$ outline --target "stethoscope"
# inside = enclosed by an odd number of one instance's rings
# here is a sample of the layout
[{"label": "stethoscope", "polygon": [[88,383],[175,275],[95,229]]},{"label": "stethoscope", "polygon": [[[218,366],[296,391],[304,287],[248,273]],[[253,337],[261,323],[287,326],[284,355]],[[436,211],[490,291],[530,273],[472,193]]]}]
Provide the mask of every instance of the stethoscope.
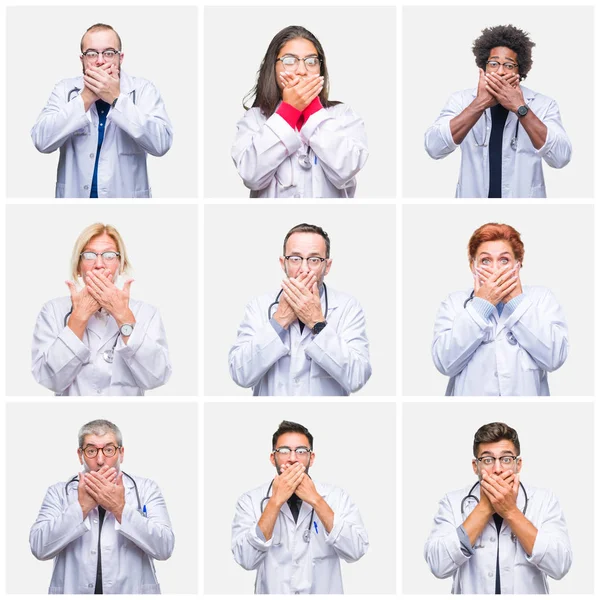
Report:
[{"label": "stethoscope", "polygon": [[[512,345],[517,345],[518,341],[512,332],[513,331],[508,331],[506,334],[506,338],[509,344]],[[464,308],[466,309],[468,303],[473,300],[474,296],[474,290],[473,290],[470,295],[465,301],[463,305]]]},{"label": "stethoscope", "polygon": [[[145,516],[142,508],[141,501],[137,485],[133,477],[123,471],[121,471],[123,475],[130,479],[134,486],[137,502],[138,508],[138,512]],[[65,493],[69,492],[68,491],[68,486],[72,483],[79,481],[79,475],[76,475],[70,480],[65,484]]]},{"label": "stethoscope", "polygon": [[[119,339],[119,335],[117,335],[115,341],[111,349],[106,350],[101,354],[106,363],[112,364],[114,360],[115,348]],[[70,309],[64,318],[64,327],[66,327],[68,319],[71,314],[73,310],[72,305]]]},{"label": "stethoscope", "polygon": [[[303,533],[302,539],[305,543],[309,543],[311,539],[311,524],[313,523],[314,515],[314,508],[312,508],[310,517],[308,527]],[[265,503],[269,501],[271,497],[270,496],[274,480],[272,480],[267,490],[267,494],[261,501],[260,507],[261,515],[264,511],[264,507]]]},{"label": "stethoscope", "polygon": [[[479,498],[473,495],[473,491],[480,483],[478,480],[472,487],[469,492],[461,501],[461,513],[462,521],[464,522],[466,518],[465,515],[465,504],[470,500],[475,500],[476,503],[479,503]],[[522,512],[525,517],[526,512],[528,505],[528,495],[521,481],[519,485],[524,494],[525,502],[524,507]],[[515,533],[511,531],[511,541],[516,542],[517,538]],[[485,547],[481,544],[478,545],[473,548],[481,548]]]},{"label": "stethoscope", "polygon": [[[276,297],[275,301],[269,305],[268,312],[268,320],[270,321],[272,317],[272,311],[273,307],[279,304],[279,299],[284,290],[280,290]],[[323,283],[324,296],[325,300],[325,312],[324,316],[325,320],[327,319],[328,307],[328,297],[327,288],[325,283]]]},{"label": "stethoscope", "polygon": [[[488,124],[488,118],[487,111],[484,111],[485,122],[484,127],[484,136],[483,143],[479,144],[476,138],[474,128],[473,131],[473,135],[475,142],[475,146],[480,147],[488,147],[488,132],[490,132],[489,134],[491,137],[491,129]],[[516,151],[518,143],[519,122],[517,119],[517,122],[514,136],[512,138],[510,143],[512,150]]]},{"label": "stethoscope", "polygon": [[[80,92],[80,88],[76,87],[73,87],[69,92],[67,98],[67,102],[70,102],[74,93],[77,94]],[[133,103],[136,104],[136,90],[132,90],[131,95],[133,99]]]}]

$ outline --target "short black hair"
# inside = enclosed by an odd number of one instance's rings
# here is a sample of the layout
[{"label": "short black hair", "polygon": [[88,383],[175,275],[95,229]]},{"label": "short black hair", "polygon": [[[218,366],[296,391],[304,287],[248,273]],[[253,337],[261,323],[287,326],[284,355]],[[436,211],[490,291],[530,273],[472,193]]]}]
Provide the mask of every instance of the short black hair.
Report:
[{"label": "short black hair", "polygon": [[532,56],[532,48],[536,45],[529,37],[528,33],[512,25],[500,25],[483,29],[481,36],[474,41],[472,49],[477,66],[485,71],[488,58],[491,50],[496,47],[506,47],[516,52],[520,78],[525,79],[531,68],[533,63]]},{"label": "short black hair", "polygon": [[310,449],[313,450],[313,437],[306,427],[300,424],[293,422],[284,420],[279,424],[278,428],[273,435],[272,440],[272,449],[275,450],[277,441],[280,436],[286,433],[294,432],[302,434],[306,436],[309,442]]},{"label": "short black hair", "polygon": [[480,443],[493,443],[503,440],[507,440],[513,443],[518,456],[520,453],[520,443],[516,430],[501,422],[495,422],[484,425],[479,428],[475,434],[473,444],[473,455],[477,458]]}]

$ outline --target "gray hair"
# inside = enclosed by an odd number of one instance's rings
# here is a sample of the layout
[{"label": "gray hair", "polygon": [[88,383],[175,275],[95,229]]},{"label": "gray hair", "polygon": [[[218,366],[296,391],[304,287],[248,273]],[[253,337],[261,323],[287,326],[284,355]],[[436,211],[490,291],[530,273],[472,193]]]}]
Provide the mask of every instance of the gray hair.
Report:
[{"label": "gray hair", "polygon": [[103,436],[110,432],[114,433],[118,446],[122,446],[122,434],[118,427],[110,421],[102,419],[98,419],[87,423],[80,428],[78,435],[79,448],[82,448],[85,436],[90,435],[94,435]]}]

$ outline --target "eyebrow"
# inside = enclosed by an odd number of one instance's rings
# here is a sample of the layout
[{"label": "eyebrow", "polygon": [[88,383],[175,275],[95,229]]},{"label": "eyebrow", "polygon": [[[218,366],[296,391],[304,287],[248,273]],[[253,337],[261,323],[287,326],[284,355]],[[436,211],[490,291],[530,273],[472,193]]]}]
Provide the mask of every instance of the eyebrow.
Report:
[{"label": "eyebrow", "polygon": [[[319,252],[312,252],[308,254],[308,257],[321,257],[321,253]],[[301,253],[297,251],[293,251],[287,256],[301,256]]]},{"label": "eyebrow", "polygon": [[286,56],[291,56],[297,58],[301,58],[318,57],[318,54],[314,53],[307,55],[303,57],[299,57],[299,56],[292,53],[287,53],[283,55],[279,58],[282,58]]},{"label": "eyebrow", "polygon": [[118,52],[118,50],[113,47],[108,47],[101,51],[94,48],[89,48],[83,51],[86,52],[93,51],[98,53],[108,51],[113,51]]},{"label": "eyebrow", "polygon": [[[511,456],[514,456],[513,452],[508,450],[505,450],[501,452],[501,455],[505,455],[507,454]],[[489,451],[484,451],[483,453],[482,451],[481,457],[486,456],[495,456]]]},{"label": "eyebrow", "polygon": [[[498,256],[508,255],[511,256],[511,254],[509,251],[505,251],[501,253]],[[480,256],[485,255],[492,256],[492,254],[488,252],[482,252],[481,251]]]}]

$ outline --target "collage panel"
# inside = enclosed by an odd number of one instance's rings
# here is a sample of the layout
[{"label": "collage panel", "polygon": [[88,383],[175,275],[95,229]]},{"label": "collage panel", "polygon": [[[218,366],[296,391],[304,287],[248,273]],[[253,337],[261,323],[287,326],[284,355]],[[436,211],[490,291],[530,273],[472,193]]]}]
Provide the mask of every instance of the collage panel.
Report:
[{"label": "collage panel", "polygon": [[[321,6],[315,8],[287,6],[207,6],[204,11],[205,126],[204,131],[204,195],[209,198],[348,198],[388,198],[396,196],[396,8],[392,6]],[[355,43],[347,43],[355,31]],[[228,43],[222,43],[225,30]]]},{"label": "collage panel", "polygon": [[[264,395],[273,396],[344,396],[353,393],[372,396],[390,396],[395,394],[395,288],[395,215],[395,207],[391,205],[272,205],[230,206],[206,205],[205,210],[205,286],[204,393],[208,396]],[[223,265],[233,267],[233,276],[223,276]],[[378,273],[377,265],[386,264],[384,278]]]},{"label": "collage panel", "polygon": [[[134,594],[161,593],[196,594],[198,554],[198,499],[198,408],[196,403],[147,403],[143,406],[137,402],[9,402],[6,409],[7,521],[6,526],[7,592],[11,594]],[[175,459],[186,463],[185,476],[173,466]]]},{"label": "collage panel", "polygon": [[[198,354],[197,332],[198,248],[197,207],[193,205],[35,205],[36,219],[31,218],[31,205],[7,205],[7,277],[20,285],[7,286],[6,363],[6,391],[9,396],[40,396],[50,394],[80,396],[121,396],[158,395],[189,396],[197,394],[197,374]],[[177,222],[176,228],[164,225]]]},{"label": "collage panel", "polygon": [[[523,205],[404,205],[403,210],[403,393],[408,396],[591,396],[594,392],[594,307],[595,264],[594,259],[594,207],[590,205]],[[423,243],[423,230],[431,242]],[[420,258],[414,261],[416,247]],[[437,218],[431,219],[433,208]]]},{"label": "collage panel", "polygon": [[402,446],[403,494],[403,594],[561,594],[570,596],[593,593],[595,558],[593,536],[595,522],[594,489],[595,480],[593,404],[573,402],[435,403],[405,402],[403,406]]},{"label": "collage panel", "polygon": [[[219,491],[205,496],[204,587],[205,594],[268,594],[394,594],[396,574],[396,408],[394,403],[328,402],[292,404],[274,401],[245,403],[206,402],[204,415],[205,489]],[[377,423],[377,428],[363,427],[367,419]],[[218,446],[220,461],[212,459]],[[223,477],[224,466],[229,476]]]}]

